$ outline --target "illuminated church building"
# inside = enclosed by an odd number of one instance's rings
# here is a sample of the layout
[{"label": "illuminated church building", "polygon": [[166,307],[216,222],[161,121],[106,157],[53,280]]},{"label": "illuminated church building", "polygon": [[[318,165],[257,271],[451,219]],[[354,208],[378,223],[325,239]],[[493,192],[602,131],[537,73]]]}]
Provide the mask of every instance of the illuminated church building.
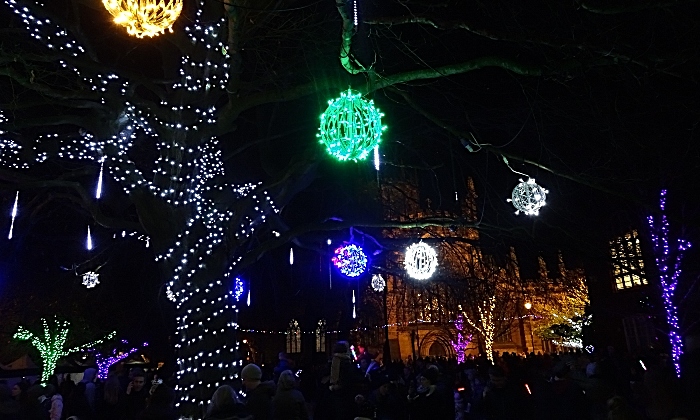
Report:
[{"label": "illuminated church building", "polygon": [[[438,269],[431,278],[424,280],[410,278],[404,269],[404,252],[394,252],[385,262],[386,290],[377,293],[370,288],[364,293],[358,315],[361,325],[374,326],[389,324],[389,329],[369,328],[357,336],[357,340],[373,350],[380,350],[387,338],[392,359],[431,356],[455,357],[454,343],[457,339],[456,319],[462,314],[464,335],[473,337],[465,352],[469,356],[484,353],[489,346],[496,352],[548,352],[568,347],[581,347],[581,340],[572,340],[557,336],[558,330],[551,325],[572,324],[571,318],[583,317],[588,299],[584,270],[566,268],[560,254],[553,274],[548,270],[544,259],[539,257],[539,268],[536,278],[522,279],[515,250],[511,247],[504,252],[487,253],[480,242],[480,232],[475,228],[452,226],[433,226],[424,228],[384,230],[383,235],[388,242],[395,239],[406,245],[421,240],[438,250]],[[459,214],[421,208],[418,189],[406,183],[384,184],[380,190],[385,220],[406,222],[427,219],[439,221],[457,217],[469,223],[477,220],[475,188],[472,179],[467,179],[467,195],[459,200]]]}]

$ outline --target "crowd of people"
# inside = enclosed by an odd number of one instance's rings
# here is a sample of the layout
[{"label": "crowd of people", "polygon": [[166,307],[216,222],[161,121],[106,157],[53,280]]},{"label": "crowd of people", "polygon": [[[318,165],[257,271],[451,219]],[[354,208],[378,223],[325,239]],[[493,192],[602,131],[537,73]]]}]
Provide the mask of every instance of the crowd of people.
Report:
[{"label": "crowd of people", "polygon": [[0,420],[153,420],[157,419],[168,420],[176,420],[180,418],[174,408],[175,392],[156,378],[149,383],[146,372],[140,368],[135,368],[126,373],[114,370],[105,381],[95,380],[96,369],[90,367],[84,371],[82,379],[77,383],[68,377],[53,375],[45,386],[39,383],[31,384],[25,378],[11,387],[0,381]]},{"label": "crowd of people", "polygon": [[[617,355],[612,348],[592,353],[582,352],[519,355],[507,353],[495,356],[493,363],[483,356],[467,358],[463,363],[444,358],[420,358],[383,363],[381,355],[352,354],[346,341],[335,345],[329,362],[301,370],[282,352],[274,370],[264,371],[256,364],[247,364],[240,373],[241,383],[219,385],[202,415],[205,420],[417,420],[644,420],[697,419],[698,402],[691,385],[679,383],[672,366],[664,355],[631,358]],[[95,369],[88,368],[79,382],[54,375],[46,386],[21,381],[10,387],[0,380],[0,420],[175,420],[181,418],[175,408],[175,386],[136,368],[127,371],[119,365],[104,381],[95,379]]]}]

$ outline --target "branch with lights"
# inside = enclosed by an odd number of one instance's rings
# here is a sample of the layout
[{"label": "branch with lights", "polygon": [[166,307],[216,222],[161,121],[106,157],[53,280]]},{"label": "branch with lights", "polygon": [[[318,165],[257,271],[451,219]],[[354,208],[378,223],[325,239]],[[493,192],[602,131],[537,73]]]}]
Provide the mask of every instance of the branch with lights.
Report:
[{"label": "branch with lights", "polygon": [[86,350],[113,338],[117,332],[112,332],[103,338],[80,346],[66,349],[65,344],[69,332],[70,322],[53,319],[53,326],[49,326],[47,320],[42,317],[43,335],[36,335],[20,325],[17,331],[12,338],[22,341],[28,340],[39,351],[42,362],[41,382],[45,384],[54,372],[59,359],[72,353],[81,352]]},{"label": "branch with lights", "polygon": [[[94,349],[87,350],[94,356],[98,369],[97,377],[101,379],[107,379],[110,367],[115,364],[127,358],[139,350],[139,347],[133,347],[132,349],[126,350],[115,348],[109,353],[104,354]],[[122,339],[121,344],[128,346],[128,341]],[[143,347],[148,346],[148,343],[144,343]]]},{"label": "branch with lights", "polygon": [[484,343],[487,359],[493,363],[493,344],[495,337],[495,331],[494,312],[496,304],[495,300],[496,300],[495,296],[491,296],[486,300],[479,304],[477,308],[479,318],[477,320],[473,320],[466,314],[464,314],[464,318],[469,324],[473,328],[481,334],[484,339]]},{"label": "branch with lights", "polygon": [[456,331],[456,340],[452,340],[451,344],[456,354],[457,362],[460,363],[464,363],[466,357],[465,352],[472,340],[472,335],[465,332],[464,321],[464,316],[460,313],[454,323]]}]

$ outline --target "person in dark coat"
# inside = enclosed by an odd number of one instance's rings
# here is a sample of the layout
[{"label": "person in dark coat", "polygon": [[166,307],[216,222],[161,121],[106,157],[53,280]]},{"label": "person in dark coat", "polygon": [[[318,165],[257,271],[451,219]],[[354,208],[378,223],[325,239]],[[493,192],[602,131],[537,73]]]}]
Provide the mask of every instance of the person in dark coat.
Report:
[{"label": "person in dark coat", "polygon": [[166,385],[160,384],[156,384],[151,389],[146,409],[139,414],[136,418],[138,420],[176,420],[180,417],[174,409],[175,395],[175,391]]},{"label": "person in dark coat", "polygon": [[409,410],[411,420],[451,420],[455,418],[453,395],[448,395],[437,385],[439,373],[437,369],[431,368],[427,368],[423,373],[420,379],[420,384],[414,395],[409,394]]},{"label": "person in dark coat", "polygon": [[554,369],[554,375],[550,383],[547,391],[549,398],[545,407],[546,418],[543,413],[538,417],[555,420],[565,418],[571,420],[586,420],[590,418],[590,407],[582,389],[577,383],[570,379],[570,363],[566,363],[560,362]]},{"label": "person in dark coat", "polygon": [[371,391],[367,397],[360,395],[356,396],[355,400],[358,405],[358,418],[368,418],[380,420],[403,420],[407,418],[406,407],[407,404],[405,395],[400,395],[397,388],[388,375],[377,376],[373,383],[378,389]]},{"label": "person in dark coat", "polygon": [[228,385],[221,385],[215,392],[208,407],[204,420],[251,420],[254,418],[248,415],[245,405],[239,399],[234,389]]},{"label": "person in dark coat", "polygon": [[354,399],[357,392],[356,386],[362,381],[362,377],[353,362],[353,358],[350,352],[350,347],[348,342],[344,341],[339,341],[334,347],[330,373],[328,390],[330,391],[329,400],[331,415],[333,420],[348,420],[353,418]]},{"label": "person in dark coat", "polygon": [[19,420],[20,403],[16,400],[11,397],[11,393],[10,389],[6,384],[2,383],[0,386],[0,419],[13,420]]},{"label": "person in dark coat", "polygon": [[281,373],[287,370],[291,370],[293,369],[286,352],[280,352],[278,356],[279,363],[276,365],[273,371],[273,382],[278,383]]},{"label": "person in dark coat", "polygon": [[145,409],[147,405],[147,400],[149,396],[149,390],[146,386],[146,374],[140,369],[132,372],[131,376],[132,380],[127,387],[125,394],[119,403],[119,410],[124,420],[131,420],[135,419],[137,415]]},{"label": "person in dark coat", "polygon": [[74,387],[65,404],[64,410],[67,417],[75,416],[83,420],[89,420],[93,419],[94,413],[91,409],[86,394],[86,383],[80,382]]},{"label": "person in dark coat", "polygon": [[270,420],[272,417],[272,399],[275,393],[275,385],[273,381],[261,382],[262,376],[262,370],[256,365],[251,363],[247,365],[242,369],[241,374],[242,382],[246,390],[247,396],[246,407],[255,420]]},{"label": "person in dark coat", "polygon": [[524,387],[522,388],[508,380],[504,372],[500,367],[495,366],[489,369],[489,382],[484,391],[483,405],[487,420],[523,420],[531,418],[531,413],[530,402],[527,398]]},{"label": "person in dark coat", "polygon": [[24,409],[21,413],[20,418],[23,420],[45,420],[49,418],[49,414],[51,403],[50,399],[46,398],[45,394],[46,392],[44,386],[37,384],[30,387],[27,391],[27,400]]},{"label": "person in dark coat", "polygon": [[111,374],[104,383],[102,391],[99,393],[96,404],[97,417],[102,420],[119,420],[122,416],[120,411],[121,407],[119,403],[124,396],[122,394],[120,380],[115,374]]},{"label": "person in dark coat", "polygon": [[280,374],[276,393],[272,400],[273,420],[309,420],[309,415],[306,406],[305,400],[301,392],[296,389],[296,379],[291,370],[285,370]]}]

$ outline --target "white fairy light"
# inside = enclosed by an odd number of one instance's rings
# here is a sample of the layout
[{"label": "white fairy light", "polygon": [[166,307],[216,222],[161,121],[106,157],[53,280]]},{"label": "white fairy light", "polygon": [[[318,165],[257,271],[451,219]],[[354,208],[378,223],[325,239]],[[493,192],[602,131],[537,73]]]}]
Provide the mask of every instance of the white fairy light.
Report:
[{"label": "white fairy light", "polygon": [[91,234],[90,226],[88,224],[87,231],[86,250],[92,250],[93,248],[93,244]]},{"label": "white fairy light", "polygon": [[353,0],[354,21],[354,26],[358,26],[358,11],[357,0]]},{"label": "white fairy light", "polygon": [[437,258],[437,253],[434,248],[433,248],[422,241],[411,245],[406,249],[405,256],[404,265],[407,272],[410,277],[420,280],[427,280],[433,275],[437,268],[438,263]]},{"label": "white fairy light", "polygon": [[520,182],[513,190],[511,199],[507,199],[507,201],[512,203],[516,209],[516,215],[522,212],[526,215],[539,215],[539,209],[546,204],[546,197],[548,191],[536,183],[534,178],[529,178],[527,182],[520,179]]},{"label": "white fairy light", "polygon": [[289,264],[292,265],[294,264],[294,257],[293,248],[290,248],[289,259]]},{"label": "white fairy light", "polygon": [[82,275],[82,283],[87,289],[93,288],[100,283],[99,280],[99,274],[91,271],[87,272]]},{"label": "white fairy light", "polygon": [[10,229],[8,235],[8,239],[12,239],[13,237],[13,230],[18,207],[18,197],[19,191],[17,191],[13,207],[11,214],[11,224]]},{"label": "white fairy light", "polygon": [[247,306],[249,306],[251,305],[251,293],[250,288],[249,288],[247,296],[247,302],[246,300]]},{"label": "white fairy light", "polygon": [[371,286],[375,292],[381,292],[385,289],[386,285],[386,282],[381,274],[373,274],[372,277],[371,282]]}]

